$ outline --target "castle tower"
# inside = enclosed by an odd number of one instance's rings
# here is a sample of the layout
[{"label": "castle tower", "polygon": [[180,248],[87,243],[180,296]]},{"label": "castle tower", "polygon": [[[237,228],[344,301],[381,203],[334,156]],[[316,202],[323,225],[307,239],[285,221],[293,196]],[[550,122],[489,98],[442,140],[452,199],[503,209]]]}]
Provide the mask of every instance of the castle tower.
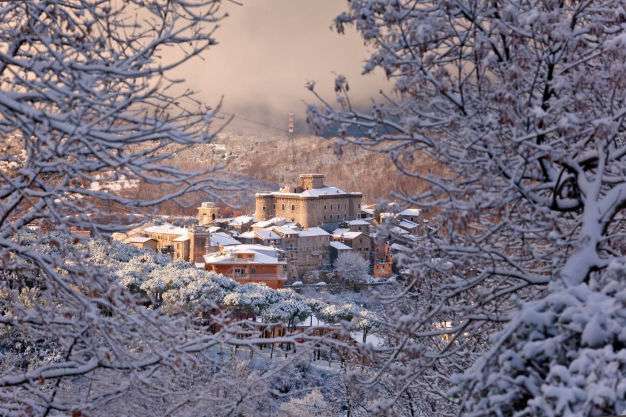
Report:
[{"label": "castle tower", "polygon": [[318,189],[324,187],[324,182],[325,176],[321,174],[303,174],[298,176],[298,187],[304,190]]},{"label": "castle tower", "polygon": [[256,198],[255,217],[258,221],[267,220],[275,217],[274,197],[270,194],[257,193]]},{"label": "castle tower", "polygon": [[200,207],[198,207],[198,221],[199,225],[205,225],[213,223],[214,220],[219,217],[219,207],[215,203],[211,202],[202,202]]}]

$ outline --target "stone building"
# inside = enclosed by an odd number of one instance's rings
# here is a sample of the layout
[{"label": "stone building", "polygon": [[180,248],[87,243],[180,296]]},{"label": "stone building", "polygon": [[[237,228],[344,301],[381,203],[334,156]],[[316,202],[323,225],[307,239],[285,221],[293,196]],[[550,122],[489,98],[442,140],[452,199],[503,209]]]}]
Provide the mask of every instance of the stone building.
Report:
[{"label": "stone building", "polygon": [[406,220],[415,223],[419,222],[421,219],[421,210],[416,208],[408,208],[398,213],[398,217],[403,220]]},{"label": "stone building", "polygon": [[329,250],[330,234],[318,227],[301,230],[282,226],[284,227],[273,227],[271,230],[281,238],[275,242],[276,246],[284,251],[288,262],[288,275],[293,278],[299,277],[308,272],[322,269],[329,264]]},{"label": "stone building", "polygon": [[157,242],[157,249],[163,253],[167,253],[174,254],[175,240],[182,235],[186,234],[187,230],[183,228],[166,223],[163,224],[150,226],[143,229],[142,234],[153,239]]},{"label": "stone building", "polygon": [[332,241],[329,243],[330,249],[330,264],[334,264],[335,260],[343,253],[354,252],[352,248],[341,242],[337,241]]},{"label": "stone building", "polygon": [[130,245],[140,249],[157,251],[157,242],[155,239],[145,236],[135,235],[127,238],[123,240],[123,242]]},{"label": "stone building", "polygon": [[287,266],[286,262],[280,259],[279,251],[275,249],[258,245],[238,245],[222,248],[219,252],[203,256],[206,270],[215,272],[229,277],[241,284],[252,283],[259,283],[264,284],[272,288],[282,288],[287,278]]},{"label": "stone building", "polygon": [[393,274],[393,259],[390,245],[386,242],[383,244],[377,245],[374,252],[373,277],[381,279],[391,277]]},{"label": "stone building", "polygon": [[268,220],[276,217],[280,217],[290,220],[299,224],[304,228],[319,226],[325,224],[339,223],[359,218],[362,197],[361,193],[346,192],[338,188],[324,185],[324,176],[320,174],[306,174],[298,176],[298,186],[291,188],[285,188],[277,192],[256,193],[256,203],[255,216],[258,221]]},{"label": "stone building", "polygon": [[332,237],[334,241],[340,242],[352,248],[357,253],[370,262],[372,261],[372,240],[369,236],[362,232],[351,231],[348,229],[336,229],[333,233]]},{"label": "stone building", "polygon": [[347,228],[351,231],[357,232],[361,232],[369,235],[370,231],[370,222],[367,221],[362,219],[357,219],[355,220],[351,220],[346,222],[345,224]]},{"label": "stone building", "polygon": [[198,226],[194,226],[178,237],[175,241],[173,258],[179,260],[185,260],[194,263],[202,263],[204,255],[219,251],[222,247],[237,245],[241,243],[226,233],[222,232],[216,231],[217,227]]}]

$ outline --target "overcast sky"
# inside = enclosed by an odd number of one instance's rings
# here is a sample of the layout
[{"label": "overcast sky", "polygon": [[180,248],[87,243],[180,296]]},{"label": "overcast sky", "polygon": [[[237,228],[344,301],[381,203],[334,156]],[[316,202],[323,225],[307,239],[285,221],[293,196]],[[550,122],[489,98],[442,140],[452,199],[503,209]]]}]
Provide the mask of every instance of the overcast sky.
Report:
[{"label": "overcast sky", "polygon": [[187,80],[187,85],[200,93],[205,102],[214,103],[221,95],[225,95],[225,107],[227,111],[240,112],[249,117],[275,120],[291,111],[302,113],[304,107],[303,100],[313,100],[304,87],[306,80],[316,80],[319,90],[329,97],[333,97],[332,88],[335,72],[349,76],[351,87],[355,94],[355,101],[361,101],[375,94],[383,84],[380,76],[361,76],[362,64],[367,55],[365,46],[352,29],[345,35],[339,35],[330,29],[333,18],[346,7],[345,0],[244,0],[244,6],[228,6],[230,17],[224,21],[216,36],[220,44],[206,53],[204,61],[196,60],[184,67],[182,74]]}]

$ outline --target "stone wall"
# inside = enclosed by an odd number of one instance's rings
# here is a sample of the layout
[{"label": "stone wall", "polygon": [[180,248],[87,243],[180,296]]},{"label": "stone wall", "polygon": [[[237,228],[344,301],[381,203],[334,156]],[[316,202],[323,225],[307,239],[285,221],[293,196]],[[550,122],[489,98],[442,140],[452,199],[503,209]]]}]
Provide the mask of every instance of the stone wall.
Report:
[{"label": "stone wall", "polygon": [[213,203],[209,202],[203,202],[199,208],[198,206],[198,223],[201,225],[207,225],[213,223],[214,219],[219,218],[219,207]]},{"label": "stone wall", "polygon": [[256,206],[255,217],[259,220],[267,220],[278,216],[298,223],[303,227],[313,227],[328,223],[335,223],[358,218],[361,200],[361,195],[348,194],[314,197],[302,197],[297,195],[261,194],[256,196]]}]

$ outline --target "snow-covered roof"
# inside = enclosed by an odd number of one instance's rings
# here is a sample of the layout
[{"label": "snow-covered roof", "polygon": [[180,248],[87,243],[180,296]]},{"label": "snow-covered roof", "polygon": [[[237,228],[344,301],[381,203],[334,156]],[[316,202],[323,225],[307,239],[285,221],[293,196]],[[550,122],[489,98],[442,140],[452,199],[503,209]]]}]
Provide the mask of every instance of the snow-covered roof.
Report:
[{"label": "snow-covered roof", "polygon": [[230,253],[239,252],[246,253],[250,251],[253,251],[265,254],[271,256],[278,257],[279,254],[284,252],[283,250],[270,246],[263,245],[257,244],[241,244],[225,247],[222,251]]},{"label": "snow-covered roof", "polygon": [[254,216],[243,215],[231,219],[229,222],[230,225],[242,225],[254,222],[255,220]]},{"label": "snow-covered roof", "polygon": [[187,233],[185,234],[180,236],[173,240],[176,242],[183,242],[191,239]]},{"label": "snow-covered roof", "polygon": [[346,222],[348,225],[353,226],[368,226],[371,224],[365,220],[359,219],[355,219],[357,220],[351,220]]},{"label": "snow-covered roof", "polygon": [[311,196],[315,197],[320,196],[327,195],[346,194],[346,192],[336,187],[330,186],[329,187],[317,188],[306,190],[299,194],[303,196]]},{"label": "snow-covered roof", "polygon": [[[239,247],[231,247],[224,251],[219,253],[204,255],[203,258],[206,264],[278,264],[285,265],[286,262],[278,260],[277,256],[272,256],[271,252],[263,250],[256,250],[252,247],[262,245],[236,245]],[[239,254],[253,255],[250,257],[238,257]],[[273,248],[262,246],[262,248],[272,249]]]},{"label": "snow-covered roof", "polygon": [[372,208],[362,206],[361,209],[362,212],[372,215],[374,215],[375,210]]},{"label": "snow-covered roof", "polygon": [[264,240],[278,240],[282,238],[276,233],[271,230],[257,230],[256,232],[253,232],[259,239]]},{"label": "snow-covered roof", "polygon": [[417,223],[407,220],[402,220],[399,224],[399,226],[405,229],[410,229],[408,230],[414,229],[418,227]]},{"label": "snow-covered roof", "polygon": [[252,227],[253,229],[260,228],[260,229],[267,228],[273,226],[279,226],[283,225],[288,222],[288,220],[284,218],[278,217],[274,217],[274,218],[267,220],[258,222],[253,224]]},{"label": "snow-covered roof", "polygon": [[349,240],[357,238],[360,236],[364,235],[363,234],[362,232],[356,232],[350,231],[352,232],[348,232],[341,235],[345,239],[349,239]]},{"label": "snow-covered roof", "polygon": [[390,229],[390,231],[394,234],[403,235],[409,233],[408,231],[400,227],[396,226],[395,226]]},{"label": "snow-covered roof", "polygon": [[354,239],[364,234],[361,232],[347,231],[343,231],[347,229],[343,229],[342,228],[340,233],[336,232],[341,229],[337,229],[333,232],[333,236],[338,238],[342,238],[350,240]]},{"label": "snow-covered roof", "polygon": [[410,248],[404,245],[399,244],[397,243],[393,243],[390,247],[390,248],[392,251],[403,252],[409,252],[410,250]]},{"label": "snow-covered roof", "polygon": [[154,239],[149,237],[141,236],[130,236],[123,241],[126,243],[144,243]]},{"label": "snow-covered roof", "polygon": [[362,195],[362,193],[354,192],[347,192],[336,187],[330,186],[310,189],[300,192],[301,193],[276,191],[267,193],[256,193],[257,196],[269,195],[284,196],[288,196],[310,198],[320,197],[324,196],[345,195]]},{"label": "snow-covered roof", "polygon": [[353,249],[349,246],[348,246],[341,242],[335,241],[331,241],[329,245],[337,250],[351,250]]},{"label": "snow-covered roof", "polygon": [[302,230],[298,232],[299,236],[307,237],[324,236],[329,236],[329,233],[319,227],[310,227],[312,228],[307,228]]},{"label": "snow-covered roof", "polygon": [[211,246],[223,246],[238,245],[242,243],[235,239],[231,236],[226,233],[222,232],[218,232],[210,235],[210,242]]},{"label": "snow-covered roof", "polygon": [[164,234],[177,235],[182,235],[187,233],[187,229],[173,225],[168,223],[163,224],[150,226],[144,229],[144,233]]},{"label": "snow-covered roof", "polygon": [[409,208],[400,212],[399,215],[404,216],[419,216],[421,212],[421,210],[416,208]]},{"label": "snow-covered roof", "polygon": [[241,238],[248,239],[252,239],[256,238],[256,233],[253,231],[247,231],[249,232],[245,232],[238,235]]},{"label": "snow-covered roof", "polygon": [[300,232],[290,227],[280,226],[275,226],[271,229],[275,232],[281,235],[298,235],[299,233]]},{"label": "snow-covered roof", "polygon": [[350,229],[346,228],[337,228],[331,233],[334,235],[342,235],[344,233],[350,232]]}]

